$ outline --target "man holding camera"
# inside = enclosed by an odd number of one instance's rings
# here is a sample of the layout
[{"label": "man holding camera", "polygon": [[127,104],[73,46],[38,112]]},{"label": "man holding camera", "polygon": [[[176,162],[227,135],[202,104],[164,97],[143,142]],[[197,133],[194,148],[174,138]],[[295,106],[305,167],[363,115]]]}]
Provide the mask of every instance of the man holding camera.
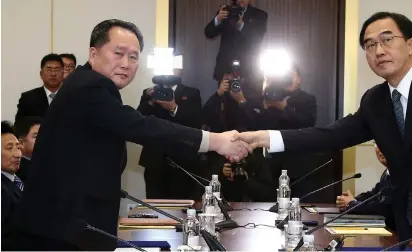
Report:
[{"label": "man holding camera", "polygon": [[205,36],[210,39],[215,38],[220,35],[221,36],[219,53],[216,58],[216,63],[214,71],[214,79],[220,81],[225,73],[225,69],[229,68],[233,60],[239,60],[242,66],[241,75],[252,86],[244,87],[254,93],[261,89],[261,85],[256,85],[262,81],[262,77],[257,66],[259,61],[260,49],[261,44],[266,31],[268,14],[264,11],[250,5],[250,0],[232,0],[229,5],[221,6],[213,20],[208,23],[204,30]]},{"label": "man holding camera", "polygon": [[[199,90],[182,84],[177,84],[173,83],[166,83],[162,90],[168,89],[174,95],[171,101],[157,100],[156,95],[156,88],[149,88],[144,90],[138,109],[145,116],[153,116],[186,126],[200,129],[201,125],[201,121],[200,117],[201,111],[201,99]],[[140,161],[140,165],[146,168],[144,174],[146,185],[146,197],[153,199],[188,199],[192,198],[191,192],[193,187],[195,186],[188,176],[177,169],[170,167],[165,160],[166,156],[155,149],[144,147],[141,154]],[[183,160],[176,157],[170,157],[176,162],[193,173],[193,167],[197,167],[196,163],[199,157],[189,157]],[[180,72],[175,74],[180,76]]]}]

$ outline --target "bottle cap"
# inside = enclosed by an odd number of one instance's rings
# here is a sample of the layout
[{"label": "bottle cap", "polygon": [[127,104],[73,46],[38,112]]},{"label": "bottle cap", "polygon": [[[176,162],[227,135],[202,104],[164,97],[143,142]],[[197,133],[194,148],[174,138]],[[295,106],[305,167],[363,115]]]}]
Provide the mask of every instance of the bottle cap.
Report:
[{"label": "bottle cap", "polygon": [[282,170],[282,175],[287,175],[287,170]]},{"label": "bottle cap", "polygon": [[304,234],[303,239],[304,242],[313,243],[314,241],[314,235],[305,235]]},{"label": "bottle cap", "polygon": [[292,203],[297,204],[299,204],[299,198],[292,198]]},{"label": "bottle cap", "polygon": [[196,210],[194,209],[188,209],[187,211],[187,215],[190,216],[195,216],[196,214]]},{"label": "bottle cap", "polygon": [[212,180],[218,180],[218,175],[214,174],[212,176]]}]

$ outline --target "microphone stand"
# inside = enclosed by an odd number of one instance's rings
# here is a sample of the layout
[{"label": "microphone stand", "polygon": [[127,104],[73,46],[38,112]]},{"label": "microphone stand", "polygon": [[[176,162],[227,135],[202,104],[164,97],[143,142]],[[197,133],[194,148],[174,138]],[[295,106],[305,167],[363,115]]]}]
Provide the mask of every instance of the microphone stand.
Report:
[{"label": "microphone stand", "polygon": [[[357,208],[365,204],[381,195],[382,191],[388,187],[389,186],[386,186],[379,191],[379,192],[365,200],[349,209],[336,216],[328,221],[324,222],[323,224],[318,226],[311,230],[305,233],[308,234],[312,234],[320,229],[325,227],[326,226],[330,223],[338,219],[347,214],[356,208]],[[302,237],[293,251],[297,251],[302,247],[303,243],[303,237]]]},{"label": "microphone stand", "polygon": [[[147,207],[152,210],[156,212],[166,216],[178,222],[183,226],[183,220],[166,212],[147,203],[138,199],[134,198],[134,197],[129,195],[126,191],[122,190],[121,191],[121,197],[129,199],[135,202]],[[216,238],[206,231],[201,229],[200,233],[209,247],[210,251],[226,251],[226,249]]]},{"label": "microphone stand", "polygon": [[412,238],[410,238],[408,239],[403,241],[395,244],[382,250],[383,251],[388,251],[394,248],[399,247],[405,245],[406,245],[411,242],[412,242]]},{"label": "microphone stand", "polygon": [[[333,159],[330,159],[330,160],[318,167],[308,173],[292,183],[291,183],[290,187],[291,187],[296,184],[303,180],[305,178],[311,175],[317,171],[333,161]],[[278,213],[278,202],[277,202],[268,210],[271,212]]]},{"label": "microphone stand", "polygon": [[[218,228],[225,228],[229,229],[232,228],[236,228],[240,226],[235,222],[235,221],[231,219],[228,213],[224,208],[222,204],[216,196],[214,195],[215,198],[221,211],[225,218],[225,220],[217,223],[216,224],[215,226]],[[205,186],[197,179],[190,173],[180,166],[178,165],[169,158],[166,158],[172,166],[181,170],[190,177],[202,187],[205,188]]]}]

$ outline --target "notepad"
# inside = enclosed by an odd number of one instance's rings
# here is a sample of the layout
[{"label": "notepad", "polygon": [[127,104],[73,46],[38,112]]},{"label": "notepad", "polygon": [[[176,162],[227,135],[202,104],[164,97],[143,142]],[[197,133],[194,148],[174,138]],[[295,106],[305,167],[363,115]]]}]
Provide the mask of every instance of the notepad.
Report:
[{"label": "notepad", "polygon": [[326,230],[333,235],[350,235],[354,236],[359,235],[368,235],[387,236],[392,236],[392,233],[387,230],[384,228],[371,228],[351,227],[327,227]]},{"label": "notepad", "polygon": [[126,226],[175,226],[179,224],[181,224],[180,223],[174,220],[165,218],[120,218],[119,223],[119,225]]}]

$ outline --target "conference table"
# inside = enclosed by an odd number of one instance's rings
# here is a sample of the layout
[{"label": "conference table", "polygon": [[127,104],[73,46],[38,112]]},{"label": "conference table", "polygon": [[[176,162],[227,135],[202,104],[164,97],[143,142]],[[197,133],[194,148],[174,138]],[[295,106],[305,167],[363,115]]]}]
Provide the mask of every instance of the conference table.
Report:
[{"label": "conference table", "polygon": [[[274,227],[277,214],[268,211],[258,210],[251,211],[247,210],[229,211],[229,213],[232,219],[236,221],[238,225],[242,226],[248,223],[263,224],[268,225],[273,227],[259,226],[255,228],[239,228],[226,230],[222,230],[218,235],[218,239],[228,251],[244,251],[277,250],[283,248],[285,241],[284,232]],[[118,234],[120,238],[131,241],[167,241],[171,246],[171,250],[176,250],[179,245],[182,245],[182,232],[178,232],[174,229],[159,229],[137,229],[119,230]],[[344,248],[384,248],[396,243],[397,239],[395,235],[391,236],[365,236],[347,237],[344,241]],[[330,241],[336,237],[332,235],[325,229],[320,229],[314,233],[315,241],[315,246],[319,249],[326,248]],[[236,202],[230,204],[235,209],[269,209],[274,203]],[[324,219],[323,214],[314,214],[302,209],[302,220],[316,220],[321,225]],[[167,212],[181,218],[185,218],[185,213],[180,209],[162,209]],[[143,212],[154,213],[150,210],[145,208],[134,208],[128,214]],[[316,206],[327,207],[332,205],[320,204],[315,204]],[[160,215],[159,218],[167,218]],[[194,208],[198,208],[197,203]],[[309,226],[309,230],[313,228]]]}]

